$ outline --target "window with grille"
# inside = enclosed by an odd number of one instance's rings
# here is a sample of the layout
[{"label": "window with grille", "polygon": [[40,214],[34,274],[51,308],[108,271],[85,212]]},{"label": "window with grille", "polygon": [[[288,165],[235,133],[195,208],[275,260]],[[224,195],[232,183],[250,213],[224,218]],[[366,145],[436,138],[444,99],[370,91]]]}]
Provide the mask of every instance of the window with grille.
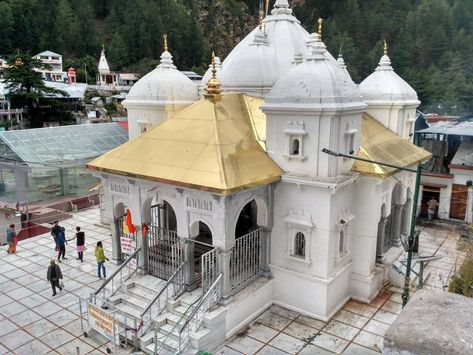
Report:
[{"label": "window with grille", "polygon": [[295,237],[295,243],[294,252],[295,256],[304,257],[305,257],[305,245],[306,243],[304,234],[300,232],[298,232]]}]

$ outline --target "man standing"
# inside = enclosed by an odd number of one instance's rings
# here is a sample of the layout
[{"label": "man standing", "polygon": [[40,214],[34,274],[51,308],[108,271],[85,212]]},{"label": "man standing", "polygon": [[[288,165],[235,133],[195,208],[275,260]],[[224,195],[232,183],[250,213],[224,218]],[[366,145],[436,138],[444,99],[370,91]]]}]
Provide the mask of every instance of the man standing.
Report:
[{"label": "man standing", "polygon": [[98,277],[101,278],[102,270],[103,272],[103,276],[106,280],[106,273],[105,264],[104,266],[105,260],[110,260],[105,256],[103,246],[101,241],[98,241],[95,250],[95,256],[97,261],[98,271]]},{"label": "man standing", "polygon": [[428,203],[428,220],[431,221],[433,220],[438,206],[438,202],[436,199],[432,198],[431,198]]},{"label": "man standing", "polygon": [[51,285],[53,292],[53,296],[57,295],[56,290],[56,286],[62,292],[62,288],[59,282],[60,278],[62,281],[63,277],[63,276],[59,266],[56,264],[54,259],[51,259],[50,264],[47,271],[47,279],[51,284]]},{"label": "man standing", "polygon": [[61,228],[57,235],[57,236],[58,257],[57,258],[60,263],[61,255],[63,260],[65,260],[68,258],[65,258],[66,247],[65,246],[67,242],[65,237],[64,228]]},{"label": "man standing", "polygon": [[57,238],[60,231],[63,230],[63,227],[59,226],[58,221],[56,221],[55,220],[54,225],[51,230],[51,234],[53,237],[55,244],[55,250],[57,251],[59,250],[58,245]]}]

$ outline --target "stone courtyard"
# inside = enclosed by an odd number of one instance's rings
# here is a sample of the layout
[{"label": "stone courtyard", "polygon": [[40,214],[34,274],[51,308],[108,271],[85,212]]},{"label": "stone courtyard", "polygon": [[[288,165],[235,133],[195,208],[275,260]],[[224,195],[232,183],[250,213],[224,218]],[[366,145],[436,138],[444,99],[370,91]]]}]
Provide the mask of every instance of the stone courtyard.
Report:
[{"label": "stone courtyard", "polygon": [[[77,348],[80,354],[103,354],[112,346],[104,337],[92,333],[87,337],[83,337],[78,299],[86,297],[102,283],[96,275],[96,263],[93,253],[96,242],[101,240],[109,257],[111,248],[108,227],[99,225],[99,208],[93,208],[73,214],[72,218],[62,221],[68,239],[74,235],[75,227],[79,225],[86,235],[86,250],[83,263],[76,259],[75,240],[68,243],[66,255],[68,259],[59,264],[64,275],[65,289],[53,298],[50,284],[46,280],[46,272],[51,258],[55,257],[54,243],[49,233],[20,242],[16,254],[8,255],[4,245],[0,253],[0,354],[76,354]],[[327,323],[279,307],[273,306],[222,346],[215,354],[376,354],[382,351],[384,334],[401,310],[401,289],[387,285],[374,301],[368,305],[351,300]],[[421,255],[434,254],[443,255],[442,259],[428,264],[430,275],[425,287],[443,288],[456,265],[460,264],[464,257],[463,253],[457,249],[459,235],[451,225],[442,223],[438,226],[426,226],[421,235]],[[112,274],[116,267],[111,262],[106,264],[108,276]],[[133,353],[133,348],[117,349],[119,353]]]}]

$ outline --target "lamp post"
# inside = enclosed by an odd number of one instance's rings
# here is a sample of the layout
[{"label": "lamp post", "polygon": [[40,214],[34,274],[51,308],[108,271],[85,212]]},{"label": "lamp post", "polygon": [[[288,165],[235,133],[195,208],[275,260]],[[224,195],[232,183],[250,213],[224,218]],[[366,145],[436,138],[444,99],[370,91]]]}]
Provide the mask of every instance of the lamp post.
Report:
[{"label": "lamp post", "polygon": [[389,167],[405,171],[416,173],[415,189],[413,199],[413,204],[411,218],[410,230],[408,238],[408,243],[406,271],[405,277],[403,294],[402,295],[403,307],[406,305],[409,299],[409,290],[410,274],[412,266],[412,257],[414,245],[415,225],[416,225],[417,209],[422,166],[419,162],[416,169],[412,169],[406,168],[383,162],[361,158],[336,152],[323,148],[322,152],[332,156],[347,158]]}]

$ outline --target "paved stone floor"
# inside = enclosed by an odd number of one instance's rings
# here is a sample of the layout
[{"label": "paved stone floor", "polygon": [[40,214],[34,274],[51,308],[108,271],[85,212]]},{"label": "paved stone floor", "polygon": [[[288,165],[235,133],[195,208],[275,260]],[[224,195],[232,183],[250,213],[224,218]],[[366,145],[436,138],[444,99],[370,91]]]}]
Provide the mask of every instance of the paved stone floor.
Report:
[{"label": "paved stone floor", "polygon": [[[76,214],[71,218],[59,223],[66,228],[66,239],[74,235],[76,226],[80,226],[86,235],[86,250],[83,263],[76,259],[75,240],[71,241],[67,247],[66,260],[59,264],[64,276],[65,289],[54,297],[49,283],[46,279],[46,274],[51,258],[56,256],[53,240],[50,233],[19,242],[16,254],[8,255],[5,246],[1,247],[0,254],[0,354],[76,354],[76,347],[80,348],[80,354],[104,354],[109,345],[104,337],[95,334],[87,338],[82,335],[78,297],[86,297],[101,284],[96,273],[96,264],[93,252],[97,241],[101,240],[110,257],[111,245],[109,230],[97,224],[99,220],[99,211],[97,207]],[[107,272],[109,276],[117,267],[107,262]]]},{"label": "paved stone floor", "polygon": [[[77,346],[82,354],[103,354],[111,344],[102,336],[93,334],[86,338],[82,335],[78,297],[86,297],[99,286],[101,281],[96,277],[96,265],[93,251],[97,241],[102,240],[108,257],[112,251],[108,228],[99,225],[99,211],[96,207],[74,214],[73,218],[60,222],[66,229],[67,239],[73,235],[77,225],[86,233],[87,248],[84,263],[76,260],[75,241],[71,241],[67,249],[67,260],[60,264],[64,277],[65,289],[53,298],[50,285],[46,280],[46,272],[51,258],[56,256],[51,235],[47,234],[20,242],[16,255],[6,254],[6,245],[0,249],[0,354],[75,354]],[[323,322],[274,306],[244,330],[228,341],[214,354],[326,354],[333,353],[374,355],[382,350],[383,334],[401,310],[400,290],[389,286],[369,306],[351,300],[328,322]],[[421,237],[421,254],[434,253],[445,257],[428,265],[432,277],[426,283],[427,287],[442,287],[452,273],[455,263],[460,264],[464,257],[463,253],[457,250],[459,235],[450,225],[435,225],[424,228]],[[107,262],[107,274],[111,274],[117,267]],[[118,349],[118,353],[131,353],[132,348]]]}]

